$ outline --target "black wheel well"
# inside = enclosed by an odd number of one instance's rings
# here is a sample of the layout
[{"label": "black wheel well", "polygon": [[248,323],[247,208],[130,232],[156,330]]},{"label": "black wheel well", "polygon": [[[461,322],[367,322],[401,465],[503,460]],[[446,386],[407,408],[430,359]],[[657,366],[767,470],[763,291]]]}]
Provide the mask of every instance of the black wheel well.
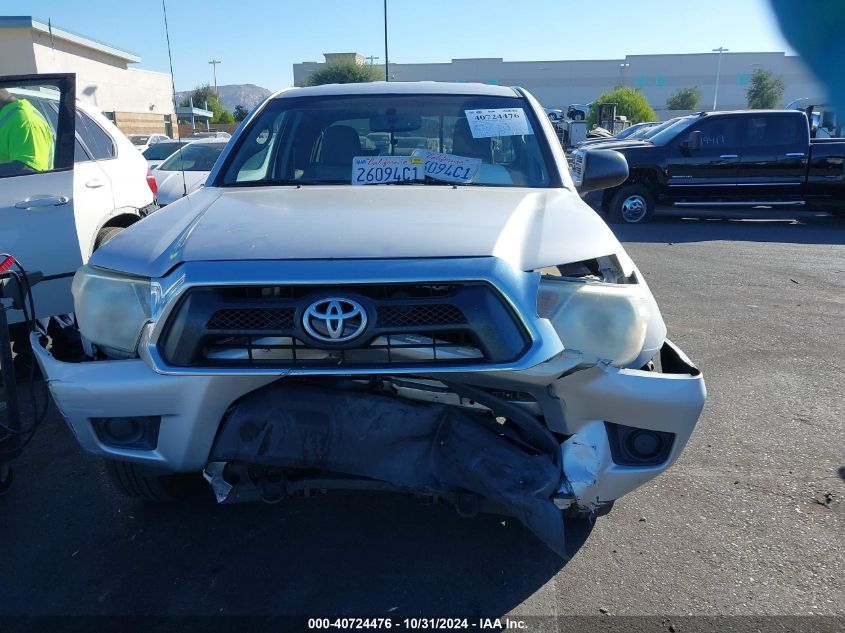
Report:
[{"label": "black wheel well", "polygon": [[602,201],[603,204],[609,204],[615,194],[624,187],[632,185],[641,185],[647,188],[655,198],[657,194],[656,176],[653,171],[644,169],[635,169],[630,171],[628,179],[618,186],[604,190]]},{"label": "black wheel well", "polygon": [[101,229],[109,227],[115,227],[126,228],[139,221],[141,218],[137,215],[130,213],[122,213],[111,218],[99,228]]}]

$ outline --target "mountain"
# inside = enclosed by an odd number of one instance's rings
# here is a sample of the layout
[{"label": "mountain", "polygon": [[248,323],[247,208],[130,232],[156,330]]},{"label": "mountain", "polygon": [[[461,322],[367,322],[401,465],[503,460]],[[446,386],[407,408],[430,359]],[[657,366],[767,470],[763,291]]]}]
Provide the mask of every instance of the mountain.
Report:
[{"label": "mountain", "polygon": [[[252,84],[234,84],[230,85],[218,85],[218,91],[221,104],[227,110],[232,112],[237,105],[243,105],[248,111],[272,92],[268,89]],[[181,103],[181,101],[192,93],[192,91],[180,91],[176,93],[177,102]]]}]

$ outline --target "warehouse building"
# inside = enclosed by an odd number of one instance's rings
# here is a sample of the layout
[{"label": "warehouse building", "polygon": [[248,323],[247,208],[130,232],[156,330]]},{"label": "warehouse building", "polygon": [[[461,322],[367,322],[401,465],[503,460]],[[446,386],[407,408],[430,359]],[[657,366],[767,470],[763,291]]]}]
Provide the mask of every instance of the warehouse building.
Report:
[{"label": "warehouse building", "polygon": [[27,16],[0,16],[0,75],[71,72],[76,73],[77,98],[98,107],[125,133],[165,133],[172,136],[174,119],[173,94],[170,74],[129,67],[140,62],[140,58],[135,54],[72,32],[46,21]]},{"label": "warehouse building", "polygon": [[[425,63],[419,64],[389,63],[390,79],[397,81],[435,80],[523,86],[532,92],[545,107],[565,109],[570,103],[589,103],[600,94],[621,85],[640,89],[658,113],[665,108],[666,99],[679,88],[698,87],[702,96],[701,105],[709,110],[713,106],[718,71],[718,109],[738,109],[746,107],[746,91],[753,71],[757,68],[769,70],[782,77],[786,85],[783,105],[794,99],[806,97],[821,98],[824,92],[798,57],[779,52],[732,52],[714,53],[694,54],[629,55],[622,59],[551,61],[505,61],[501,58],[454,59],[448,63]],[[304,85],[308,76],[328,63],[341,60],[365,63],[367,58],[357,53],[325,54],[327,62],[304,62],[293,65],[294,85]]]}]

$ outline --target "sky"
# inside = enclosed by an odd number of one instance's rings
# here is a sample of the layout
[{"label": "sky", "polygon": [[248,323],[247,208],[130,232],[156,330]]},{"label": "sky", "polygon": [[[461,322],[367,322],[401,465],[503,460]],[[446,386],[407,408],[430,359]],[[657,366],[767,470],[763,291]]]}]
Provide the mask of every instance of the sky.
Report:
[{"label": "sky", "polygon": [[[452,58],[501,57],[507,61],[621,58],[628,54],[701,53],[723,45],[733,52],[793,51],[781,35],[767,0],[611,0],[574,2],[537,0],[388,0],[389,62],[404,63],[449,62]],[[223,61],[217,68],[218,85],[251,83],[273,90],[293,84],[292,63],[323,60],[323,52],[355,52],[384,58],[383,0],[265,0],[189,2],[185,0],[166,0],[176,90],[187,90],[212,81],[211,58]],[[139,68],[169,72],[162,0],[102,1],[32,0],[16,7],[59,26],[140,55]]]}]

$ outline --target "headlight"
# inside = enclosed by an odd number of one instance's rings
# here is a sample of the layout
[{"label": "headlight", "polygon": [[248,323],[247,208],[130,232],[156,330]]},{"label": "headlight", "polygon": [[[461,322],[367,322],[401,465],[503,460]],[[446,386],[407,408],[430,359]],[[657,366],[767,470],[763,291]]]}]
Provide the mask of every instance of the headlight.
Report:
[{"label": "headlight", "polygon": [[88,340],[107,351],[111,350],[125,356],[135,354],[143,325],[150,319],[150,304],[151,288],[149,279],[128,276],[84,265],[77,271],[72,286],[76,316],[81,334]]},{"label": "headlight", "polygon": [[615,366],[623,366],[634,360],[642,351],[650,315],[650,302],[644,294],[648,292],[645,287],[637,284],[613,284],[591,281],[579,281],[569,278],[548,276],[544,275],[539,286],[537,305],[538,315],[550,320],[566,348],[579,351],[584,355],[585,362],[609,361]]}]

